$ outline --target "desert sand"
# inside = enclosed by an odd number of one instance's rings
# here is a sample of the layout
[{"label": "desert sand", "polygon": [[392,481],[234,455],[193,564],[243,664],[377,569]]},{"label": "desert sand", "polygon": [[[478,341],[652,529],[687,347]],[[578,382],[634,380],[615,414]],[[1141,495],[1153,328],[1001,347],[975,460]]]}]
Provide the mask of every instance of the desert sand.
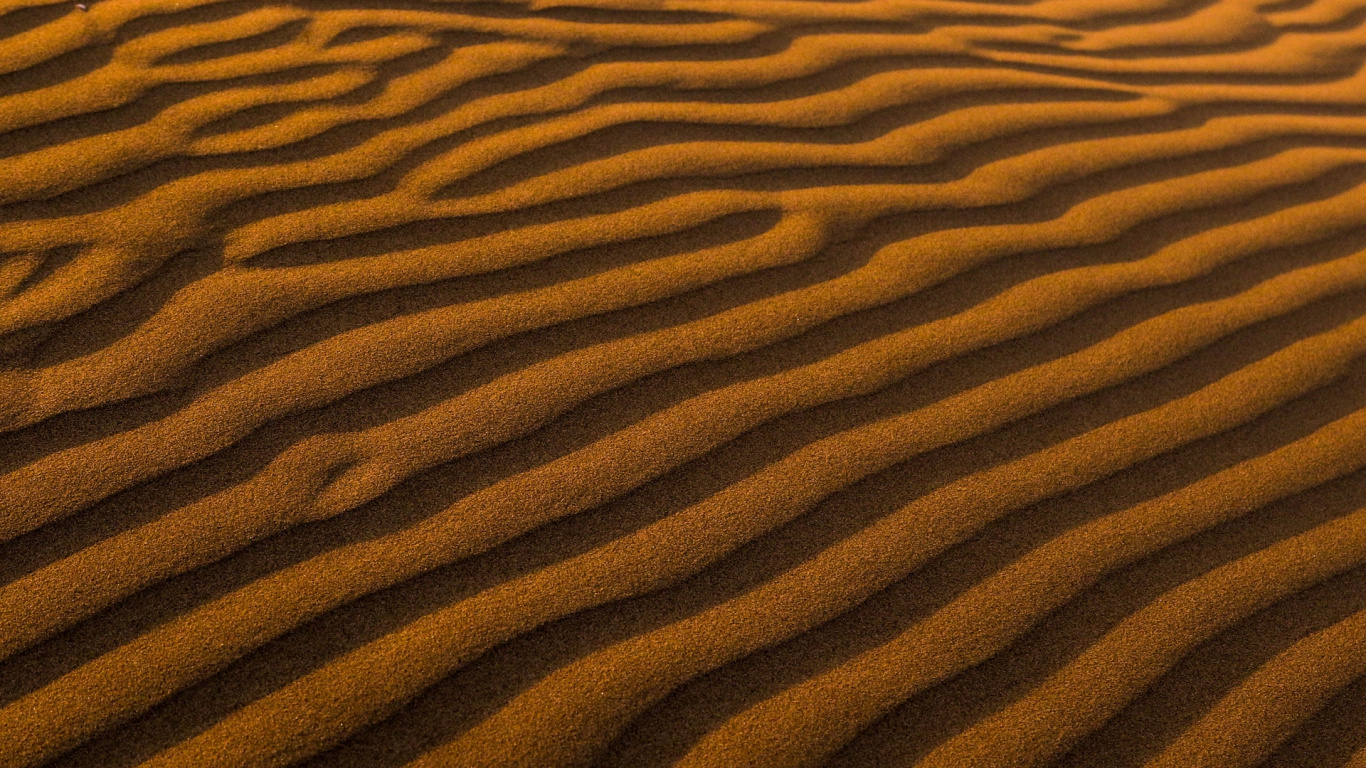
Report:
[{"label": "desert sand", "polygon": [[0,767],[458,766],[1080,768],[1366,767],[1366,0],[90,0],[0,0]]}]

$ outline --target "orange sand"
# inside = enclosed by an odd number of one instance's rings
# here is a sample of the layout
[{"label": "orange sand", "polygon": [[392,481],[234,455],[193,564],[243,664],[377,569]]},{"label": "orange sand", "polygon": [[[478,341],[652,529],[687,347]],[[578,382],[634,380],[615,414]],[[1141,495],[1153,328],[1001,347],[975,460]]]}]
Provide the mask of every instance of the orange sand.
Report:
[{"label": "orange sand", "polygon": [[246,766],[921,766],[925,768],[1366,766],[1366,0],[90,0],[0,0],[0,767]]}]

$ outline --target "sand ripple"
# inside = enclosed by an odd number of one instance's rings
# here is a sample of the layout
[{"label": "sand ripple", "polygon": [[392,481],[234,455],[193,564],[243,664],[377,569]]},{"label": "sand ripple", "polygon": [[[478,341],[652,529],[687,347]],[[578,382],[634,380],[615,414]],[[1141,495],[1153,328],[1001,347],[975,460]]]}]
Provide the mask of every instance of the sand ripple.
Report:
[{"label": "sand ripple", "polygon": [[893,766],[1366,766],[1366,175],[1366,0],[557,0],[521,2],[398,0],[0,0],[0,764],[7,766]]}]

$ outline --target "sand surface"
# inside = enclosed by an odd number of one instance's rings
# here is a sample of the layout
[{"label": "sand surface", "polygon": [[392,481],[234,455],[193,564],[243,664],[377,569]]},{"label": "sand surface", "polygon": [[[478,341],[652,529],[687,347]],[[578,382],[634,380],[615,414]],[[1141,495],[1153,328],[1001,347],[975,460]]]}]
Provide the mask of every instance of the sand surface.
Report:
[{"label": "sand surface", "polygon": [[1366,0],[90,0],[0,0],[0,767],[456,766],[1082,768],[1366,767]]}]

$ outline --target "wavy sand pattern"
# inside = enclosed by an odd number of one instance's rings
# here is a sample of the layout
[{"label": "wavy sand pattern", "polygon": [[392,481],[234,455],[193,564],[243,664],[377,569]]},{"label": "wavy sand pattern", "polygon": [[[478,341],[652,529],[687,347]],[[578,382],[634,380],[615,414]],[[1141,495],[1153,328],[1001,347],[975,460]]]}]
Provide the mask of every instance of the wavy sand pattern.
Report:
[{"label": "wavy sand pattern", "polygon": [[928,768],[1366,766],[1366,0],[94,0],[0,0],[0,766],[924,766]]}]

